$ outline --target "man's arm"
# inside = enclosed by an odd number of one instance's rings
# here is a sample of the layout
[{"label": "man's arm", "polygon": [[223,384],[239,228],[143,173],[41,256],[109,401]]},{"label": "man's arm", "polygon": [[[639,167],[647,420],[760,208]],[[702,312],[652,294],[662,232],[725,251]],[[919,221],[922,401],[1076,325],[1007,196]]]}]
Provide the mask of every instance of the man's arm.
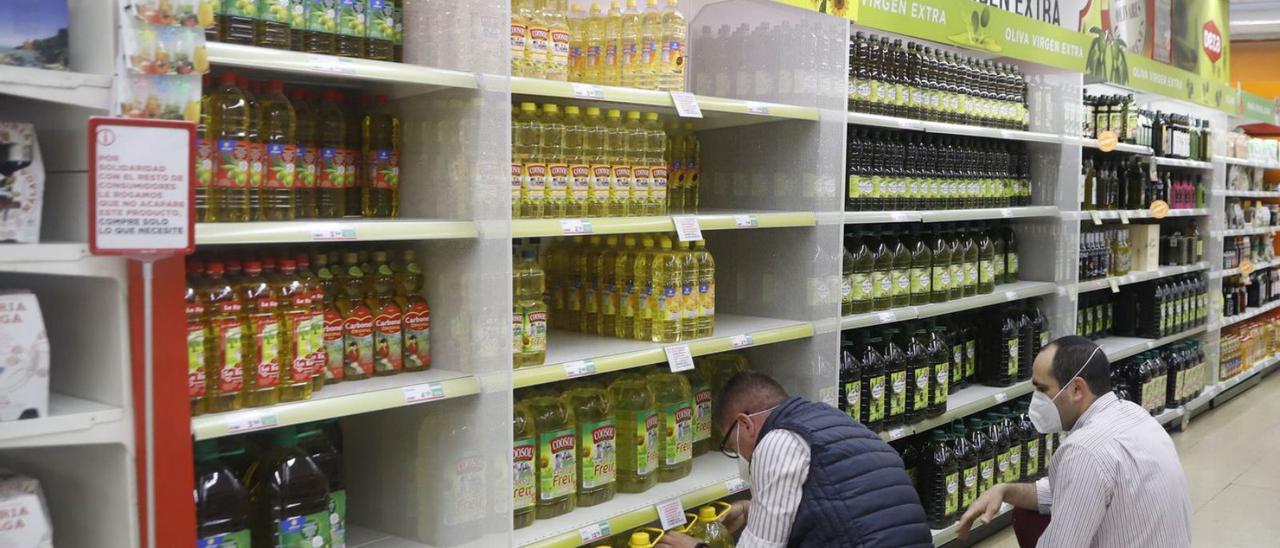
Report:
[{"label": "man's arm", "polygon": [[802,487],[807,478],[811,454],[809,446],[799,435],[787,430],[775,429],[767,434],[756,448],[750,465],[752,474],[751,484],[752,500],[747,517],[747,524],[737,544],[738,548],[778,548],[786,546],[802,495]]},{"label": "man's arm", "polygon": [[1034,510],[1038,508],[1038,498],[1036,485],[1025,483],[1004,483],[996,485],[984,493],[972,503],[959,520],[957,527],[957,535],[962,539],[966,538],[975,521],[981,517],[981,523],[988,523],[992,521],[1000,510],[1002,502],[1007,502],[1015,507]]},{"label": "man's arm", "polygon": [[1055,455],[1051,471],[1053,488],[1052,514],[1053,518],[1037,544],[1041,547],[1089,547],[1106,513],[1114,486],[1111,471],[1105,467],[1091,454],[1071,446],[1066,446]]}]

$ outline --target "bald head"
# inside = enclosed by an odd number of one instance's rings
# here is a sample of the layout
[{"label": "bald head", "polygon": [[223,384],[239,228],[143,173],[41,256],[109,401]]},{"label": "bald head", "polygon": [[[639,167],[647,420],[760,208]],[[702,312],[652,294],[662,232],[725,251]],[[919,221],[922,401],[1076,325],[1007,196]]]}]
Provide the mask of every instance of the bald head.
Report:
[{"label": "bald head", "polygon": [[714,405],[713,418],[722,428],[729,423],[740,413],[751,414],[777,406],[787,399],[788,395],[779,383],[769,376],[762,373],[744,371],[736,374],[727,381]]}]

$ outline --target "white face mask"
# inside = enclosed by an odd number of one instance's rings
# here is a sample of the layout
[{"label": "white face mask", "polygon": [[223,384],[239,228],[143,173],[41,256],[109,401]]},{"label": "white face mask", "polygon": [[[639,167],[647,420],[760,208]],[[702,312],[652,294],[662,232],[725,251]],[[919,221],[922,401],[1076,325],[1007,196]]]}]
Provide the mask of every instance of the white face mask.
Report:
[{"label": "white face mask", "polygon": [[[737,459],[737,465],[740,478],[750,484],[751,480],[750,461],[739,452]],[[741,425],[734,429],[735,448],[741,448],[740,439]],[[748,419],[758,415],[770,412],[776,408],[776,406],[768,409],[747,415]]]},{"label": "white face mask", "polygon": [[[1059,412],[1054,402],[1066,389],[1065,383],[1056,395],[1051,398],[1039,390],[1034,391],[1028,414],[1036,430],[1043,434],[1059,433],[1064,430]],[[1100,347],[1096,347],[1089,357],[1071,378],[1068,383],[1081,373],[1100,349]]]}]

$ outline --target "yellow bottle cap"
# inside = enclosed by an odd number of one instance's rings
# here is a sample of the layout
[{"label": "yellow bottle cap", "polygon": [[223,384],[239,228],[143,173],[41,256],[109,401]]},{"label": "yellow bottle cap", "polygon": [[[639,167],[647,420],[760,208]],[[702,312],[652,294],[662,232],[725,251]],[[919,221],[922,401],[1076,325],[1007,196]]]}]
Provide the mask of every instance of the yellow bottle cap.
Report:
[{"label": "yellow bottle cap", "polygon": [[648,533],[643,532],[636,532],[631,535],[629,542],[629,547],[642,548],[647,548],[651,546]]},{"label": "yellow bottle cap", "polygon": [[[626,5],[628,9],[632,9],[636,8],[637,5],[636,0],[627,0]],[[617,4],[615,1],[614,3],[615,7]]]},{"label": "yellow bottle cap", "polygon": [[606,239],[606,243],[611,246],[615,246],[616,245],[618,240],[616,235],[609,235]]},{"label": "yellow bottle cap", "polygon": [[652,7],[656,7],[657,5],[657,0],[647,0],[647,6]]},{"label": "yellow bottle cap", "polygon": [[686,122],[683,124],[683,128],[687,130],[691,130],[694,128],[694,124],[691,122]]},{"label": "yellow bottle cap", "polygon": [[587,116],[599,116],[601,109],[597,107],[592,106],[587,108]]},{"label": "yellow bottle cap", "polygon": [[621,111],[618,109],[609,109],[607,112],[607,118],[621,118]]},{"label": "yellow bottle cap", "polygon": [[595,2],[591,3],[590,8],[593,11],[598,11],[600,7],[599,3]]},{"label": "yellow bottle cap", "polygon": [[524,102],[519,105],[522,112],[536,112],[537,108],[537,104],[530,102]]},{"label": "yellow bottle cap", "polygon": [[639,120],[640,118],[640,112],[636,111],[628,111],[627,114],[627,119],[630,120]]},{"label": "yellow bottle cap", "polygon": [[576,115],[580,114],[579,107],[574,105],[570,105],[565,107],[565,114]]},{"label": "yellow bottle cap", "polygon": [[554,114],[559,112],[559,108],[558,105],[549,103],[543,105],[543,112],[550,114]]},{"label": "yellow bottle cap", "polygon": [[628,234],[624,236],[623,240],[625,245],[629,247],[633,247],[636,243],[636,236]]},{"label": "yellow bottle cap", "polygon": [[654,121],[658,120],[658,113],[654,112],[648,112],[643,115],[645,119],[650,121]]},{"label": "yellow bottle cap", "polygon": [[703,506],[699,508],[698,519],[706,523],[709,523],[717,519],[717,512],[715,508],[709,505],[707,506]]}]

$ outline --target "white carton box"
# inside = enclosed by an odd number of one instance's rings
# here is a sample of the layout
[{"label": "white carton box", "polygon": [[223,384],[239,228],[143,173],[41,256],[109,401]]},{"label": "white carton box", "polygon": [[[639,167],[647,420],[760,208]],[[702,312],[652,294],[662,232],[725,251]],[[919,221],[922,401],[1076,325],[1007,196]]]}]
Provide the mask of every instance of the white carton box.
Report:
[{"label": "white carton box", "polygon": [[26,123],[0,121],[0,242],[35,243],[39,240],[45,173],[34,126]]},{"label": "white carton box", "polygon": [[0,546],[8,547],[39,548],[52,548],[52,529],[47,507],[38,480],[12,473],[6,470],[0,470]]},{"label": "white carton box", "polygon": [[48,339],[40,308],[35,295],[25,291],[0,291],[0,421],[5,421],[48,416],[50,356]]}]

